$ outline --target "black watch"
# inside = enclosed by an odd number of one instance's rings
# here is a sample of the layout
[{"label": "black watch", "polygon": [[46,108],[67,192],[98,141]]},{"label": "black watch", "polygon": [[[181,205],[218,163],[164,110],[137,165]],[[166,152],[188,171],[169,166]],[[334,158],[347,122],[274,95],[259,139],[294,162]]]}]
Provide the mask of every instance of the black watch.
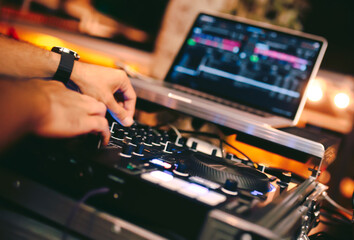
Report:
[{"label": "black watch", "polygon": [[57,52],[55,53],[61,54],[61,59],[57,70],[53,77],[54,80],[57,80],[62,82],[66,85],[70,79],[74,63],[75,60],[79,60],[80,56],[76,52],[64,47],[58,47],[56,46],[51,49],[52,52]]}]

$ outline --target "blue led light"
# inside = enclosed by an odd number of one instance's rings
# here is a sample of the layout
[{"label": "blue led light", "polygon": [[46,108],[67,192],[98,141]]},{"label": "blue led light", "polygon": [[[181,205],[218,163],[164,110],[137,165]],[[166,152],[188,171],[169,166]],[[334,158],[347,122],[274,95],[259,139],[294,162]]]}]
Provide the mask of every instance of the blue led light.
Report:
[{"label": "blue led light", "polygon": [[270,184],[270,188],[269,192],[274,192],[276,189],[274,185]]},{"label": "blue led light", "polygon": [[256,190],[255,190],[250,193],[255,196],[261,195],[259,196],[261,196],[264,194]]}]

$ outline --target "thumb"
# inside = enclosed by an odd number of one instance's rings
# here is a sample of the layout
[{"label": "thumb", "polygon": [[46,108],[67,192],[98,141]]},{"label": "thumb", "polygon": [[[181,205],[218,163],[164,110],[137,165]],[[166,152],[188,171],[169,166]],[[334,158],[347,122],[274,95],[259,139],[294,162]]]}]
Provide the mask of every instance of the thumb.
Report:
[{"label": "thumb", "polygon": [[128,111],[121,106],[117,103],[113,96],[106,102],[106,103],[109,111],[113,118],[118,121],[121,125],[126,126],[131,126],[134,122],[133,118],[129,115]]}]

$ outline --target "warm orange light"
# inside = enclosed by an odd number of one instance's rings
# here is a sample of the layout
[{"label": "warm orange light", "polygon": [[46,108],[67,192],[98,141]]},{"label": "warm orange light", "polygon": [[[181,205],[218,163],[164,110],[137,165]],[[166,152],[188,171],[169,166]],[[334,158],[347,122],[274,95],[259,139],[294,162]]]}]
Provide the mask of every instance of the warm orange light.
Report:
[{"label": "warm orange light", "polygon": [[347,108],[349,106],[350,100],[350,96],[349,98],[348,94],[344,93],[339,93],[337,94],[336,94],[334,98],[334,102],[337,107],[341,109]]},{"label": "warm orange light", "polygon": [[314,81],[309,87],[307,97],[308,95],[308,99],[313,102],[317,102],[321,100],[323,96],[323,90],[319,81]]},{"label": "warm orange light", "polygon": [[346,177],[342,179],[340,183],[340,191],[343,196],[347,198],[351,198],[354,190],[354,180],[348,177]]}]

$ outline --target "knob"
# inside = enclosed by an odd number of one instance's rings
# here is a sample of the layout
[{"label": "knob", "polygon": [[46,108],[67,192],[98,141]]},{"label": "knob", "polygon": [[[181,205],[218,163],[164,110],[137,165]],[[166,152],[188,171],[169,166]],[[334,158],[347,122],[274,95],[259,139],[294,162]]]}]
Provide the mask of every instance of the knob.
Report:
[{"label": "knob", "polygon": [[193,140],[191,147],[192,150],[196,151],[197,149],[197,147],[198,143],[194,141]]},{"label": "knob", "polygon": [[129,128],[128,131],[128,136],[132,137],[135,136],[137,131],[136,128]]},{"label": "knob", "polygon": [[280,177],[281,181],[285,183],[290,183],[292,176],[291,172],[282,172],[282,175]]},{"label": "knob", "polygon": [[131,143],[135,145],[136,145],[142,141],[142,137],[140,136],[134,135],[132,138]]},{"label": "knob", "polygon": [[217,156],[217,149],[214,148],[212,151],[211,156]]},{"label": "knob", "polygon": [[238,193],[238,182],[234,180],[230,179],[227,179],[224,184],[223,189],[222,187],[222,191],[230,195],[237,195]]},{"label": "knob", "polygon": [[118,122],[113,122],[111,126],[111,132],[113,133],[117,131],[119,131],[120,127],[121,127],[120,124],[116,123]]},{"label": "knob", "polygon": [[161,144],[167,144],[165,143],[169,140],[169,136],[167,132],[164,132],[162,135],[161,140]]},{"label": "knob", "polygon": [[182,147],[183,146],[185,142],[183,138],[181,137],[177,137],[176,141],[175,142],[176,145],[180,147]]},{"label": "knob", "polygon": [[147,135],[147,133],[144,128],[140,128],[138,131],[138,135],[142,136],[142,137]]},{"label": "knob", "polygon": [[146,145],[151,146],[152,146],[152,142],[154,137],[152,134],[149,134],[145,139],[145,141],[144,141]]},{"label": "knob", "polygon": [[226,158],[226,159],[231,160],[232,160],[234,155],[230,153],[227,153]]},{"label": "knob", "polygon": [[173,151],[173,144],[169,141],[168,140],[163,151],[167,153],[172,153]]},{"label": "knob", "polygon": [[160,146],[161,144],[160,143],[161,139],[161,135],[159,134],[160,135],[156,135],[154,136],[152,144],[156,146]]},{"label": "knob", "polygon": [[130,158],[133,151],[135,147],[135,146],[129,143],[130,144],[125,144],[123,147],[122,152],[119,154],[123,157],[125,157]]},{"label": "knob", "polygon": [[121,140],[123,140],[125,136],[125,133],[123,129],[119,129],[116,131],[113,131],[115,132],[111,135],[115,138]]},{"label": "knob", "polygon": [[134,152],[133,153],[133,154],[138,156],[142,156],[144,155],[143,153],[145,146],[143,143],[138,143],[136,148]]},{"label": "knob", "polygon": [[187,177],[189,175],[186,170],[187,170],[187,166],[184,163],[180,162],[179,164],[178,162],[176,169],[173,170],[174,173],[181,176]]}]

